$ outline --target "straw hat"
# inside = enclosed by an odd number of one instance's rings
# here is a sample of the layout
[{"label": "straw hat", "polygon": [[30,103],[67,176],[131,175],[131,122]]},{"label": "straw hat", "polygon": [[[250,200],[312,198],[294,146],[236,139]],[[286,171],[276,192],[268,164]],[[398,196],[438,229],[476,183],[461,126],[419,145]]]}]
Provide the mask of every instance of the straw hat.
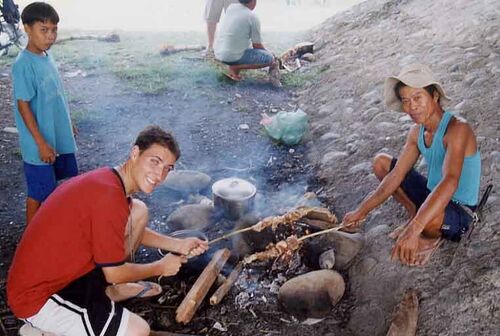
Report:
[{"label": "straw hat", "polygon": [[443,105],[449,102],[450,98],[446,96],[445,92],[441,84],[433,78],[434,76],[431,70],[427,65],[421,64],[412,64],[403,68],[398,76],[392,76],[387,78],[384,85],[384,97],[386,106],[391,110],[402,112],[403,110],[401,101],[396,95],[394,90],[399,81],[408,86],[414,88],[423,88],[430,85],[434,85],[440,94],[440,103]]}]

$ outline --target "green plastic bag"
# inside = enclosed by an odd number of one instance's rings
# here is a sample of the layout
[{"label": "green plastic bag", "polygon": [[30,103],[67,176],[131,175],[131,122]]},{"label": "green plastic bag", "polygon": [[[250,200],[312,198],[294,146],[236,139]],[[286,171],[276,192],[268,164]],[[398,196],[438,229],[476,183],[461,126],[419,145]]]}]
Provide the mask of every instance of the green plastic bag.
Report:
[{"label": "green plastic bag", "polygon": [[275,116],[271,117],[264,115],[261,124],[263,124],[267,133],[270,137],[287,145],[295,145],[299,143],[307,129],[308,125],[308,117],[306,113],[300,109],[296,110],[298,111],[292,112],[279,111]]}]

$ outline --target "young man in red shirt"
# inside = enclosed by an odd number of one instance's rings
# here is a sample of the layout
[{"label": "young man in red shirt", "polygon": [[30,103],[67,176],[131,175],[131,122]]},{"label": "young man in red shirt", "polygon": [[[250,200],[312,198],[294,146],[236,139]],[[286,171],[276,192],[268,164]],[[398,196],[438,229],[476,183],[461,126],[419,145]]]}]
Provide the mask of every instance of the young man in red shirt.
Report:
[{"label": "young man in red shirt", "polygon": [[[122,335],[131,336],[150,335],[149,325],[140,317],[115,302],[134,296],[148,290],[147,283],[135,281],[156,276],[170,276],[176,274],[188,255],[199,255],[207,250],[208,243],[195,238],[175,239],[155,232],[147,228],[148,209],[142,201],[130,198],[132,194],[139,191],[150,193],[162,183],[180,155],[179,147],[172,135],[155,126],[150,126],[139,134],[126,162],[114,168],[100,168],[74,178],[61,185],[43,204],[26,229],[17,250],[9,272],[7,290],[9,306],[17,317],[28,323],[24,328],[33,328],[58,335]],[[168,254],[160,260],[146,264],[135,263],[130,260],[140,244],[146,246],[171,251],[177,254]],[[157,286],[150,291],[158,293],[162,290]]]}]

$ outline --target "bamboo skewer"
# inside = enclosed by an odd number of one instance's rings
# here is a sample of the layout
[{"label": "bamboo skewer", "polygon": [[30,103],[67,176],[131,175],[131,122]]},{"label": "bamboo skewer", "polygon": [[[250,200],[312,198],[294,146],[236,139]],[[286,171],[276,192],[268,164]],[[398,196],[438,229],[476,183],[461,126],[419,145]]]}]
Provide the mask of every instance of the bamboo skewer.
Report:
[{"label": "bamboo skewer", "polygon": [[236,230],[214,239],[208,242],[209,245],[218,241],[226,239],[234,235],[245,232],[249,231],[254,230],[253,226],[248,227],[243,229]]},{"label": "bamboo skewer", "polygon": [[343,222],[338,226],[333,228],[327,229],[320,231],[307,235],[301,237],[296,240],[301,241],[302,241],[306,239],[332,232],[341,230],[349,227],[360,222],[353,222],[348,224],[344,224]]},{"label": "bamboo skewer", "polygon": [[[328,209],[318,208],[299,207],[291,211],[280,216],[267,217],[263,219],[257,223],[249,227],[234,231],[233,231],[222,236],[214,239],[208,242],[209,245],[218,241],[226,239],[234,235],[249,231],[254,231],[259,232],[268,227],[273,227],[273,231],[277,225],[282,224],[290,224],[295,222],[312,213],[317,212],[317,216],[331,216],[325,220],[333,223],[336,222],[336,217],[329,212]],[[326,210],[329,214],[327,214],[322,210]]]}]

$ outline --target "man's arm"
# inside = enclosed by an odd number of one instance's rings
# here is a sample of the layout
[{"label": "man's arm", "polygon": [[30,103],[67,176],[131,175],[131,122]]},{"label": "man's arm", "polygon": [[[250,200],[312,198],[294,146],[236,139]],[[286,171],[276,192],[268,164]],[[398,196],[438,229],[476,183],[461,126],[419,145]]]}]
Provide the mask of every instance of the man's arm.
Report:
[{"label": "man's arm", "polygon": [[345,215],[344,220],[344,224],[348,224],[354,222],[362,220],[367,216],[369,212],[381,204],[395,192],[417,160],[420,154],[417,143],[419,128],[418,126],[414,126],[410,131],[408,135],[407,140],[403,149],[393,170],[389,172],[376,189],[376,190],[369,194],[358,207],[357,209]]},{"label": "man's arm", "polygon": [[142,239],[141,244],[147,247],[158,248],[180,254],[193,256],[201,254],[208,249],[208,242],[195,238],[178,239],[167,236],[154,231],[148,228],[146,228]]},{"label": "man's arm", "polygon": [[41,160],[46,163],[53,163],[56,157],[56,153],[54,149],[48,144],[39,130],[38,126],[28,102],[19,100],[17,102],[19,112],[26,126],[30,132],[34,139],[36,144],[37,144]]},{"label": "man's arm", "polygon": [[156,276],[171,276],[176,274],[179,270],[182,264],[186,262],[186,257],[176,255],[168,254],[161,259],[151,263],[146,264],[126,263],[119,266],[103,267],[102,270],[108,283],[116,283],[133,282]]}]

